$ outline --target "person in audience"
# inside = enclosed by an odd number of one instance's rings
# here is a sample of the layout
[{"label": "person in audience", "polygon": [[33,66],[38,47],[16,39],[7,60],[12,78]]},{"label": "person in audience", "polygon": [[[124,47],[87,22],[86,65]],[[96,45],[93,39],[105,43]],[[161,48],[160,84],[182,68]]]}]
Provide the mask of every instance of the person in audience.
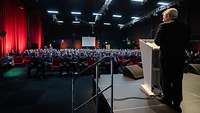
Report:
[{"label": "person in audience", "polygon": [[45,62],[44,58],[36,55],[37,54],[32,54],[32,59],[29,63],[27,69],[28,67],[27,72],[28,77],[32,77],[31,75],[31,71],[32,69],[36,69],[36,73],[37,74],[33,75],[33,77],[41,77],[46,78],[45,71]]},{"label": "person in audience", "polygon": [[1,58],[1,62],[3,67],[6,69],[8,69],[14,66],[15,65],[14,62],[13,57],[14,56],[10,55],[10,53],[6,56]]},{"label": "person in audience", "polygon": [[[44,66],[47,67],[48,64],[52,64],[53,62],[52,58],[59,58],[61,62],[60,73],[66,72],[69,73],[78,72],[82,70],[88,66],[105,57],[110,56],[114,57],[114,67],[115,73],[122,73],[123,69],[123,66],[125,66],[129,63],[126,62],[131,60],[129,59],[131,59],[140,58],[141,56],[140,50],[136,49],[131,50],[129,49],[123,49],[125,50],[119,49],[108,49],[110,50],[104,49],[59,49],[61,50],[53,49],[31,49],[29,50],[25,50],[23,54],[23,56],[31,56],[32,58],[32,60],[28,66],[28,75],[30,75],[31,71],[29,71],[33,68],[36,68],[37,66],[34,60],[38,59],[39,58],[43,58],[42,62],[43,61],[46,65]],[[105,70],[104,70],[104,72],[109,72]],[[120,61],[122,63],[119,65]],[[104,66],[107,64],[106,62]],[[44,67],[42,64],[42,68]],[[48,68],[46,68],[48,72]]]},{"label": "person in audience", "polygon": [[180,105],[183,98],[182,97],[182,86],[183,72],[185,57],[185,51],[189,42],[190,32],[189,34],[189,29],[186,24],[182,23],[183,22],[178,21],[178,13],[177,9],[173,8],[169,8],[163,12],[163,23],[160,24],[156,34],[155,37],[155,42],[159,47],[160,45],[160,52],[161,72],[161,85],[163,93],[162,97],[160,100],[173,108],[178,112],[182,112]]}]

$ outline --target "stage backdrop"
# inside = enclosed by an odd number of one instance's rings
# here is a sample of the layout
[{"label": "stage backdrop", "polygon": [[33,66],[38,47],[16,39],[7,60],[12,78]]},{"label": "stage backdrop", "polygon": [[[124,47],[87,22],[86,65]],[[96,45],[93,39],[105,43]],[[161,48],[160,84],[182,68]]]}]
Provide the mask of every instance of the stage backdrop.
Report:
[{"label": "stage backdrop", "polygon": [[26,14],[26,10],[22,4],[17,0],[1,0],[0,13],[0,23],[1,21],[0,28],[0,32],[5,31],[6,33],[5,37],[2,37],[1,35],[1,54],[3,55],[11,51],[21,52],[25,50],[27,46],[26,47],[27,39],[27,27]]},{"label": "stage backdrop", "polygon": [[[0,35],[4,30],[6,33],[5,37],[1,35],[0,38],[0,56],[5,55],[10,52],[13,51],[20,53],[27,49],[27,11],[23,4],[22,4],[20,0],[0,0]],[[42,23],[41,19],[39,15],[35,15],[31,17],[29,26],[30,32],[30,43],[38,44],[38,47],[41,48],[42,38]]]},{"label": "stage backdrop", "polygon": [[82,37],[82,47],[95,47],[96,43],[96,38],[94,37]]},{"label": "stage backdrop", "polygon": [[43,31],[42,22],[42,18],[40,13],[39,10],[36,9],[35,12],[32,12],[30,17],[29,19],[30,19],[29,23],[30,27],[29,31],[30,35],[30,40],[28,40],[31,45],[31,46],[35,44],[36,46],[37,44],[37,48],[42,48],[42,43]]}]

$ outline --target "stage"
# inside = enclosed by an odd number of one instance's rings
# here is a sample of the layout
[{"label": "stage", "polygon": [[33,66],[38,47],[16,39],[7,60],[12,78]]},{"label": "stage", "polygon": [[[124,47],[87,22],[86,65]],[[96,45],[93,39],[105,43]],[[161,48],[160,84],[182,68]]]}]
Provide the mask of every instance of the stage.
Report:
[{"label": "stage", "polygon": [[[156,99],[146,96],[141,90],[140,88],[143,83],[143,79],[136,80],[129,78],[126,77],[121,74],[114,74],[114,100],[113,104],[114,108],[114,113],[176,113],[174,110],[156,100]],[[200,88],[199,90],[200,84],[200,76],[198,75],[187,73],[188,74],[184,74],[183,85],[183,97],[184,99],[181,106],[183,111],[183,113],[198,113],[200,109],[198,106],[200,106]],[[101,75],[99,82],[99,86],[101,90],[105,88],[106,86],[110,85],[110,75]],[[110,90],[109,90],[104,93],[105,98],[106,98],[108,103],[110,104]]]},{"label": "stage", "polygon": [[[0,85],[1,89],[0,100],[1,107],[0,108],[0,112],[5,113],[14,113],[12,112],[21,113],[31,113],[35,112],[40,113],[53,113],[57,112],[62,113],[71,113],[71,76],[62,77],[55,73],[50,72],[48,78],[44,79],[36,78],[26,78],[26,75],[23,75],[25,68],[14,68],[4,74],[5,80],[1,80]],[[140,90],[141,84],[143,84],[143,79],[136,80],[125,77],[121,74],[114,74],[114,113],[176,113],[172,109],[153,98],[150,98],[147,96]],[[200,109],[200,76],[195,74],[188,73],[184,74],[183,83],[183,101],[181,106],[184,113],[199,113]],[[83,76],[76,79],[75,88],[75,105],[78,106],[79,105],[91,97],[93,93],[93,80],[91,76]],[[101,75],[99,81],[99,88],[102,89],[109,85],[110,85],[110,75]],[[96,113],[95,104],[95,100],[88,105],[83,108],[76,113]],[[110,103],[110,89],[104,93],[104,97],[106,98],[108,103]],[[108,105],[101,102],[100,111],[104,108],[108,108]],[[20,76],[8,76],[13,75],[12,72],[18,72]]]}]

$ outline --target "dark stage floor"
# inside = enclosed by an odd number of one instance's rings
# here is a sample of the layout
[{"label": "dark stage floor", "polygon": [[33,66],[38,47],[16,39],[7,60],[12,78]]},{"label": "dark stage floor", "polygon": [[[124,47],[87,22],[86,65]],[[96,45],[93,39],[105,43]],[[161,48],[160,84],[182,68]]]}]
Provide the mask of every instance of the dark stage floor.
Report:
[{"label": "dark stage floor", "polygon": [[[135,80],[124,76],[121,74],[115,74],[114,77],[114,113],[176,113],[176,111],[175,111],[169,107],[167,105],[163,104],[156,99],[154,98],[150,98],[146,95],[140,90],[141,84],[145,83],[144,82],[144,79]],[[181,103],[181,107],[183,111],[182,113],[200,113],[200,75],[193,74],[189,73],[185,73],[184,75],[183,82],[183,102]],[[99,81],[100,86],[99,84],[100,89],[104,89],[106,86],[110,85],[110,76],[108,75],[101,75],[101,77]],[[104,93],[105,97],[109,102],[110,99],[110,93],[109,91]]]}]

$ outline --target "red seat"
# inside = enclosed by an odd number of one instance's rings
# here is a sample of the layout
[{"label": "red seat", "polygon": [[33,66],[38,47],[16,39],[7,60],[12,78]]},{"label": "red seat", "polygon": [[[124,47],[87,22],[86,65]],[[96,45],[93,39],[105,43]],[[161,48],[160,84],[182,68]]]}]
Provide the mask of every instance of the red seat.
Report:
[{"label": "red seat", "polygon": [[117,62],[119,65],[123,65],[123,57],[122,56],[118,56],[117,58]]},{"label": "red seat", "polygon": [[27,64],[31,61],[32,57],[30,56],[25,56],[23,59],[23,64]]},{"label": "red seat", "polygon": [[14,63],[15,64],[23,64],[23,57],[21,56],[15,56],[13,57]]},{"label": "red seat", "polygon": [[53,61],[51,65],[50,63],[50,69],[52,70],[56,70],[60,68],[61,67],[60,63],[61,65],[61,60],[58,58],[53,58]]},{"label": "red seat", "polygon": [[88,66],[94,64],[94,59],[91,57],[90,56],[87,60]]},{"label": "red seat", "polygon": [[127,65],[137,65],[138,63],[137,59],[132,58]]}]

